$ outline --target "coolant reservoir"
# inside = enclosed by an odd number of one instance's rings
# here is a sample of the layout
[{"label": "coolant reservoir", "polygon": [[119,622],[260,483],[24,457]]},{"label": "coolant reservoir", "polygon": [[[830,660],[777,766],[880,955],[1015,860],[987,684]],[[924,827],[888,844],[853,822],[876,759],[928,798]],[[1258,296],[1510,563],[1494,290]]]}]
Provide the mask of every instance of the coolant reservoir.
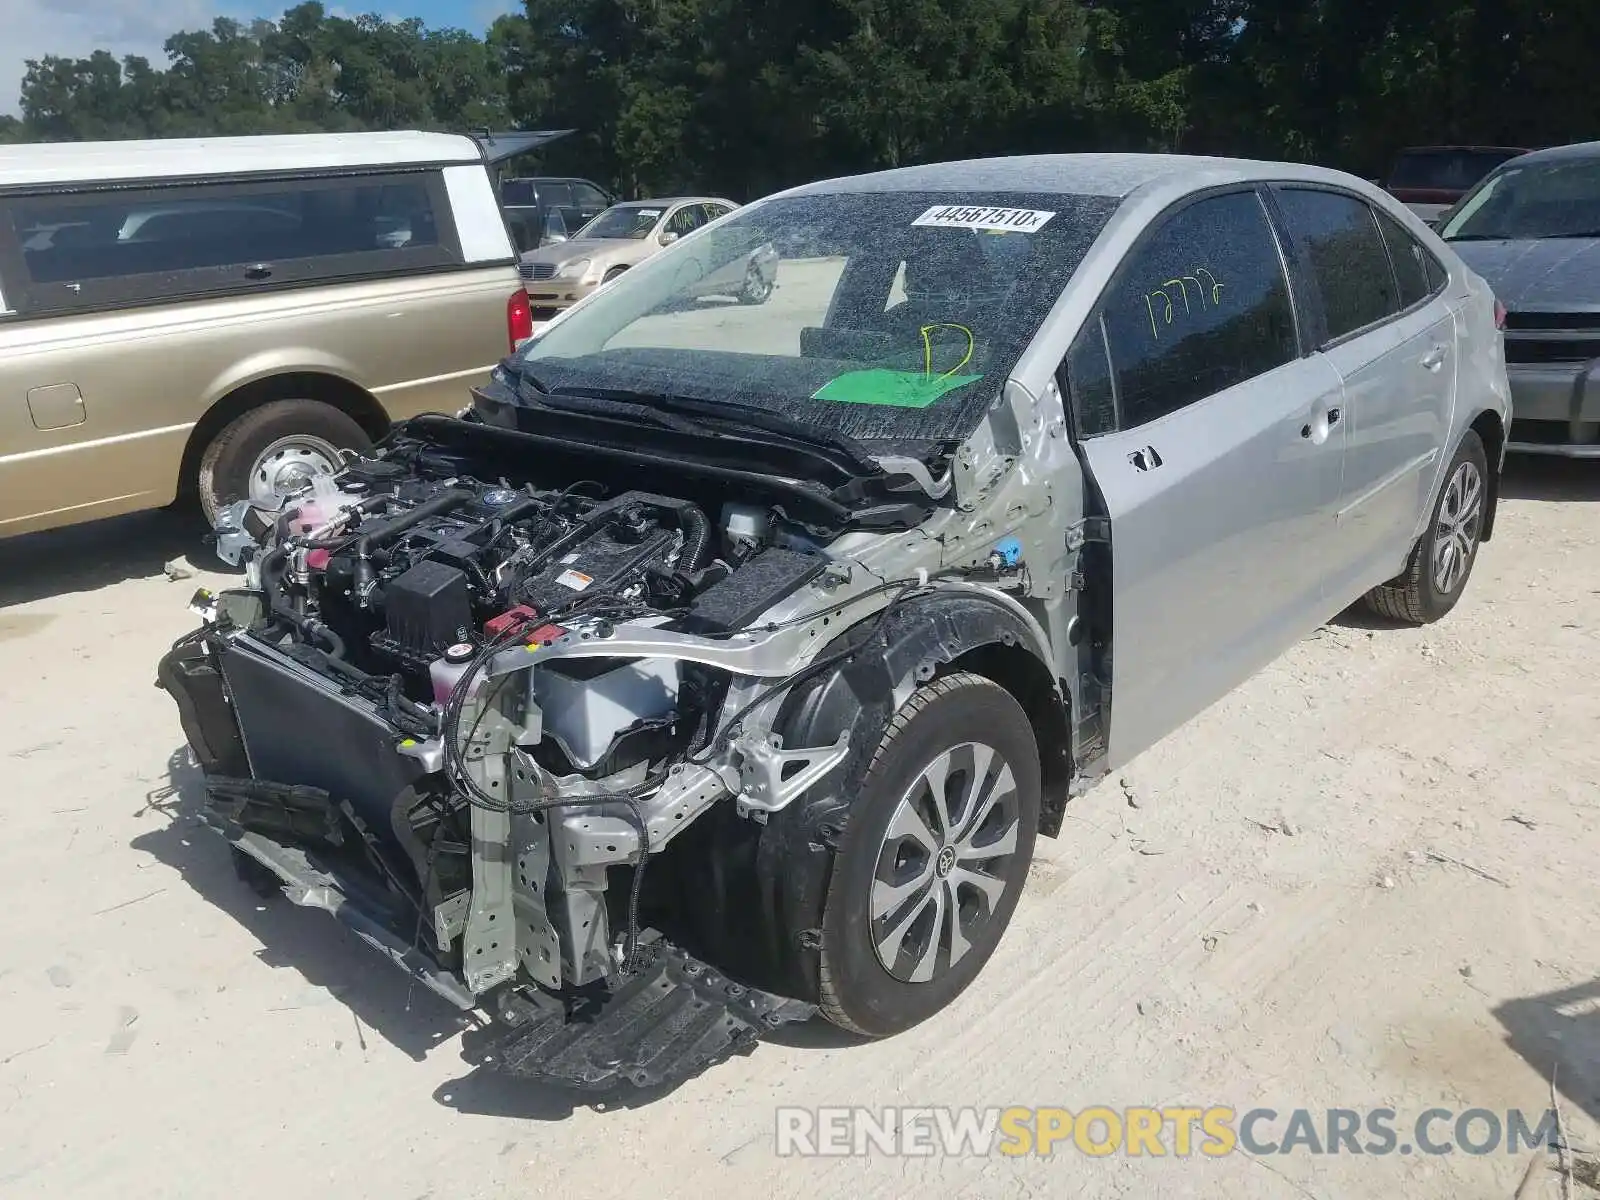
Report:
[{"label": "coolant reservoir", "polygon": [[460,679],[467,671],[478,649],[472,643],[458,643],[449,647],[440,658],[430,663],[430,677],[435,703],[442,706],[447,702]]},{"label": "coolant reservoir", "polygon": [[321,528],[364,499],[364,495],[340,488],[331,477],[317,476],[312,479],[311,491],[299,504],[296,512],[290,523],[290,533],[303,536]]}]

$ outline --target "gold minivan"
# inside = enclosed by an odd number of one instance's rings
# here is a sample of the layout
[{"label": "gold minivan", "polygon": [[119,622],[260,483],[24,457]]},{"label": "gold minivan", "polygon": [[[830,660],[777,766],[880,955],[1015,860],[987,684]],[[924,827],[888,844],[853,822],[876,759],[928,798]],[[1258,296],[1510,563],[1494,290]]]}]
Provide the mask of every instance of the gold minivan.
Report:
[{"label": "gold minivan", "polygon": [[335,471],[345,449],[364,449],[394,421],[423,411],[460,409],[471,386],[531,332],[531,314],[483,148],[470,137],[406,132],[0,146],[0,538],[196,498],[209,518],[235,499],[273,508],[315,474]]}]

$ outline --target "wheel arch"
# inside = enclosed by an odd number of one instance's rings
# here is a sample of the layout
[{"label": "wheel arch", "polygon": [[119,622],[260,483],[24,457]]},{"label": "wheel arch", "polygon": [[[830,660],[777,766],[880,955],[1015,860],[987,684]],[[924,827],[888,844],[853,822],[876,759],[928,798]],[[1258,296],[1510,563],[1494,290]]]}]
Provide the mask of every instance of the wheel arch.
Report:
[{"label": "wheel arch", "polygon": [[1489,477],[1486,482],[1485,510],[1479,539],[1480,543],[1489,541],[1493,532],[1499,499],[1506,431],[1501,415],[1495,411],[1486,409],[1478,414],[1467,427],[1478,434],[1484,446]]},{"label": "wheel arch", "polygon": [[225,427],[248,411],[274,401],[293,399],[315,400],[327,404],[348,416],[375,440],[388,431],[390,418],[380,402],[364,388],[345,377],[325,371],[303,370],[272,373],[235,386],[215,400],[190,432],[180,467],[177,495],[186,499],[194,495],[201,459],[207,447]]},{"label": "wheel arch", "polygon": [[850,751],[838,767],[809,791],[756,827],[732,817],[724,827],[749,853],[749,914],[757,920],[761,945],[746,947],[759,960],[748,965],[762,985],[802,999],[819,995],[820,928],[836,852],[849,823],[856,794],[850,783],[863,775],[896,712],[916,688],[940,676],[965,670],[991,680],[1015,696],[1029,717],[1040,752],[1044,790],[1039,831],[1053,837],[1059,832],[1071,771],[1070,722],[1065,694],[1043,656],[1048,651],[1039,630],[1002,600],[971,590],[932,593],[898,608],[881,622],[873,616],[839,634],[818,657],[853,651],[836,669],[796,686],[780,705],[773,728],[788,747],[827,745],[849,730]]}]

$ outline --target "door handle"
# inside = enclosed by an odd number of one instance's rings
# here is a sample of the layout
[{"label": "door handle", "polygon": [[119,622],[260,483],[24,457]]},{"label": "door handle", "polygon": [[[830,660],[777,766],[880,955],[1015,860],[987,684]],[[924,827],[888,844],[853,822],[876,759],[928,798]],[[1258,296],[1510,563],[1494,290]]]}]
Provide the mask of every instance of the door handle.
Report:
[{"label": "door handle", "polygon": [[244,274],[247,279],[254,280],[264,280],[270,278],[272,274],[272,267],[265,263],[257,263],[246,268]]},{"label": "door handle", "polygon": [[1420,365],[1431,371],[1436,371],[1441,367],[1445,360],[1447,352],[1445,346],[1435,346],[1421,358]]},{"label": "door handle", "polygon": [[1325,410],[1312,412],[1312,420],[1302,425],[1300,432],[1300,437],[1320,446],[1329,439],[1332,429],[1342,418],[1342,408],[1331,407]]},{"label": "door handle", "polygon": [[1138,472],[1144,472],[1161,466],[1163,460],[1159,454],[1153,446],[1147,446],[1128,454],[1128,461]]}]

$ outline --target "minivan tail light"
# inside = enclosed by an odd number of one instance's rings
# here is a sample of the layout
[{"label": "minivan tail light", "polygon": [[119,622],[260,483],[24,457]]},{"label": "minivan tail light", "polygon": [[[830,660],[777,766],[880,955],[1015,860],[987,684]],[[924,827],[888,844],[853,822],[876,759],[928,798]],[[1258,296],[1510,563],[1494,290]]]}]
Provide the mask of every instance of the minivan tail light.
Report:
[{"label": "minivan tail light", "polygon": [[507,329],[511,352],[515,352],[519,344],[533,335],[533,320],[530,302],[526,289],[518,289],[509,299],[507,305]]},{"label": "minivan tail light", "polygon": [[1497,298],[1494,302],[1493,312],[1494,314],[1494,323],[1497,330],[1504,330],[1508,316],[1507,309]]}]

